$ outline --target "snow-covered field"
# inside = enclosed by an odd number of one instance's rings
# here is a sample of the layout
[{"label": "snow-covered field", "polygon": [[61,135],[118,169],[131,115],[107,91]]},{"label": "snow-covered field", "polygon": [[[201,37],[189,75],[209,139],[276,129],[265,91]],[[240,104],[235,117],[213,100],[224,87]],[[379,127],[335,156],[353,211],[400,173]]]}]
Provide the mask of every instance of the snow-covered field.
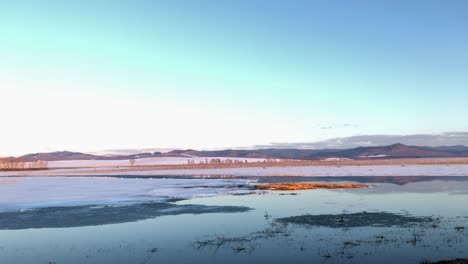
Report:
[{"label": "snow-covered field", "polygon": [[242,168],[231,168],[209,169],[149,171],[135,172],[135,174],[142,175],[222,175],[245,176],[468,176],[468,165],[379,165],[371,165],[367,166],[309,166],[287,167],[264,167]]},{"label": "snow-covered field", "polygon": [[[156,157],[154,158],[149,158],[135,159],[135,166],[152,165],[175,165],[188,164],[189,161],[197,164],[201,162],[206,162],[206,160],[217,159],[223,161],[227,160],[247,162],[259,162],[264,161],[264,159],[250,158],[241,158],[219,157],[211,157],[207,158],[201,157]],[[126,166],[130,166],[130,160],[71,160],[67,161],[52,161],[48,162],[48,168],[67,168],[90,167],[105,167]]]},{"label": "snow-covered field", "polygon": [[[51,162],[49,170],[39,171],[28,171],[0,172],[0,177],[5,176],[84,176],[114,175],[173,176],[187,175],[216,176],[220,175],[235,176],[468,176],[468,164],[442,164],[382,165],[328,165],[324,160],[324,165],[294,166],[288,166],[279,164],[274,166],[270,165],[263,167],[261,163],[258,167],[245,167],[223,168],[222,166],[210,168],[188,168],[160,169],[151,167],[139,166],[137,165],[173,164],[187,164],[187,158],[151,158],[145,159],[137,160],[138,164],[131,168],[127,163],[129,161],[69,161]],[[196,158],[194,162],[205,161],[205,158]],[[260,161],[264,161],[261,159],[248,159],[249,162]]]},{"label": "snow-covered field", "polygon": [[0,183],[0,212],[4,211],[21,210],[45,207],[58,206],[101,205],[105,205],[151,201],[162,202],[172,198],[189,199],[187,198],[249,193],[253,191],[248,188],[251,181],[243,179],[167,179],[98,177],[22,177],[3,179]]}]

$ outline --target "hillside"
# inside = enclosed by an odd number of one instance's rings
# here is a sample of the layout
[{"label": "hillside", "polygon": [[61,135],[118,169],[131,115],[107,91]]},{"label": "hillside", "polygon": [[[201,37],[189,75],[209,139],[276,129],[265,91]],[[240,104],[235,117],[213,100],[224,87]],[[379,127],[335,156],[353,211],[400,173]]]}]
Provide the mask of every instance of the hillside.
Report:
[{"label": "hillside", "polygon": [[409,146],[401,144],[394,144],[394,145],[378,147],[361,147],[349,149],[269,149],[241,150],[231,149],[211,151],[202,151],[190,149],[184,150],[175,150],[165,153],[158,152],[150,153],[139,153],[131,155],[126,155],[106,156],[67,151],[29,154],[19,157],[25,161],[34,161],[41,160],[50,161],[73,160],[122,160],[157,157],[226,157],[249,158],[268,158],[291,159],[304,159],[308,160],[332,158],[365,159],[392,158],[413,158],[446,157],[468,157],[468,147],[462,146],[432,147]]}]

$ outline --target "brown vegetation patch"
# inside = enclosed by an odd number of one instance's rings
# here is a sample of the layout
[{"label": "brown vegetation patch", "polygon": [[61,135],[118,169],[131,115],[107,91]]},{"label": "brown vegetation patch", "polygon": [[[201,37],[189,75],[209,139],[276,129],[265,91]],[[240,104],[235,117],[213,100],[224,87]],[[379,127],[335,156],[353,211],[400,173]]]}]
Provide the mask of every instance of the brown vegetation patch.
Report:
[{"label": "brown vegetation patch", "polygon": [[362,188],[366,188],[370,186],[365,184],[341,183],[321,183],[317,182],[313,183],[306,183],[300,182],[298,183],[269,183],[256,185],[255,188],[261,190],[287,191],[303,190],[320,189],[347,189]]},{"label": "brown vegetation patch", "polygon": [[39,160],[40,161],[35,161],[27,162],[25,161],[21,158],[3,158],[1,159],[0,160],[0,171],[15,171],[44,170],[48,169],[48,162]]}]

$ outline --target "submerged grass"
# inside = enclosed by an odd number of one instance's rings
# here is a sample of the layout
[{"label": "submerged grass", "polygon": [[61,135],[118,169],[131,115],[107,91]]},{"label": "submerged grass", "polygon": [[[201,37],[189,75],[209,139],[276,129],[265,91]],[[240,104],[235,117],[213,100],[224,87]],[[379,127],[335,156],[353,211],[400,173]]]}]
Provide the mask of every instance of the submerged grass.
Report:
[{"label": "submerged grass", "polygon": [[410,224],[423,223],[433,223],[433,217],[418,217],[407,215],[398,214],[386,212],[368,212],[364,211],[364,212],[349,214],[333,214],[311,215],[308,214],[304,215],[279,218],[275,220],[282,223],[312,226],[319,226],[336,228],[340,228],[344,227],[348,228],[355,227],[365,227],[369,226],[378,227],[389,227],[396,226],[400,227],[409,226]]}]

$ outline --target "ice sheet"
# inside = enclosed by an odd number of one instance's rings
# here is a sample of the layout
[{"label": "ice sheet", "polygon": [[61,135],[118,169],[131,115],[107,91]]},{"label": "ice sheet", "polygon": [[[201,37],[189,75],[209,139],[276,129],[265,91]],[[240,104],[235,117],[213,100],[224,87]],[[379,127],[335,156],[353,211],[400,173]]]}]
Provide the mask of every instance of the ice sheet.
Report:
[{"label": "ice sheet", "polygon": [[239,194],[251,192],[249,185],[251,181],[243,179],[173,179],[151,178],[144,179],[138,178],[89,177],[23,177],[2,179],[4,183],[0,183],[0,211],[22,210],[42,207],[59,206],[94,205],[106,205],[150,201],[165,201],[172,198],[179,198],[186,199],[194,197],[214,196],[219,195]]}]

